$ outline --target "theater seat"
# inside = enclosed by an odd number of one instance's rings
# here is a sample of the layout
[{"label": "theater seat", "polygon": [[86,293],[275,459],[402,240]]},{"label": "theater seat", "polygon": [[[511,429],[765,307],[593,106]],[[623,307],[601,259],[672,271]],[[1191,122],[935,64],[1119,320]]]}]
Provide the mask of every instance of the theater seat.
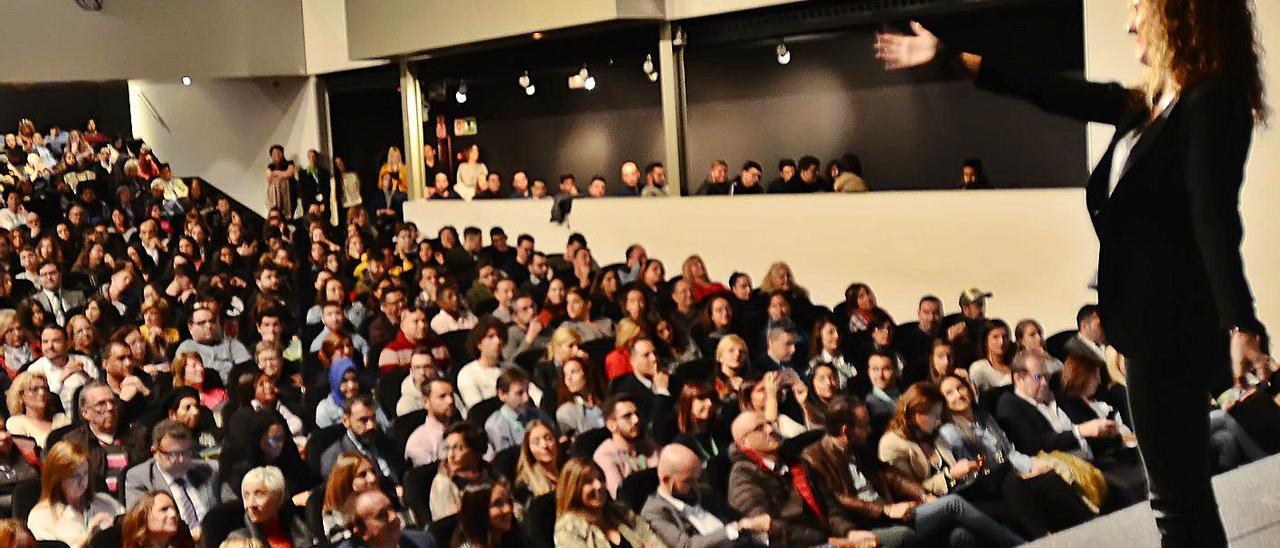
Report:
[{"label": "theater seat", "polygon": [[571,455],[575,457],[582,457],[587,459],[591,459],[596,449],[602,442],[610,437],[610,432],[606,429],[602,427],[583,432],[578,434],[573,441]]},{"label": "theater seat", "polygon": [[656,469],[650,468],[639,472],[635,472],[624,478],[618,489],[618,495],[617,500],[637,513],[639,513],[648,497],[656,492],[659,482]]},{"label": "theater seat", "polygon": [[556,548],[553,540],[556,517],[556,492],[551,492],[536,497],[532,499],[526,512],[525,526],[528,539],[532,548]]}]

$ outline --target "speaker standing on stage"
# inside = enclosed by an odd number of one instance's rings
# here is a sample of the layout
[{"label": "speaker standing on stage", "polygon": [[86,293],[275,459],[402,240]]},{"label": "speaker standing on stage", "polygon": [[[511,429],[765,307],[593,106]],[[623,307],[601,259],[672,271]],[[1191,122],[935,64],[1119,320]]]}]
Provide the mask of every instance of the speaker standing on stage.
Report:
[{"label": "speaker standing on stage", "polygon": [[1100,245],[1097,286],[1104,329],[1110,342],[1128,358],[1128,386],[1134,425],[1150,482],[1151,504],[1165,546],[1227,546],[1210,481],[1206,395],[1225,384],[1227,367],[1217,367],[1229,358],[1237,384],[1243,382],[1246,362],[1257,358],[1263,327],[1257,319],[1240,252],[1242,227],[1237,204],[1253,128],[1267,117],[1250,0],[1117,0],[1130,4],[1129,28],[1147,72],[1141,90],[1091,82],[968,53],[947,52],[937,38],[915,22],[911,34],[881,34],[876,38],[876,55],[890,69],[916,67],[939,59],[953,62],[982,89],[1021,97],[1052,113],[1116,126],[1115,136],[1087,182],[1086,202]]}]

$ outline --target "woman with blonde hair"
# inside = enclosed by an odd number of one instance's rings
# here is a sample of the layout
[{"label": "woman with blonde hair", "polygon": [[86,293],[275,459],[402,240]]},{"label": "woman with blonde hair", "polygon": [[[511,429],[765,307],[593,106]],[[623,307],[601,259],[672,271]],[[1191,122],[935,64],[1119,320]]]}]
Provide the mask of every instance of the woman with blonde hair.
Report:
[{"label": "woman with blonde hair", "polygon": [[10,416],[4,425],[10,433],[32,437],[41,449],[45,449],[48,436],[53,430],[71,423],[69,419],[64,413],[51,414],[49,406],[51,400],[47,380],[42,373],[29,371],[17,375],[6,394],[6,401]]},{"label": "woman with blonde hair", "polygon": [[700,256],[695,254],[687,258],[682,265],[682,272],[683,278],[691,283],[693,289],[695,301],[702,302],[706,297],[718,293],[728,291],[726,285],[711,280],[704,261]]},{"label": "woman with blonde hair", "polygon": [[43,541],[49,540],[63,542],[72,548],[84,548],[94,533],[111,525],[114,517],[122,512],[120,504],[112,497],[104,493],[96,493],[90,478],[88,466],[88,454],[84,448],[72,442],[60,441],[52,446],[45,456],[42,467],[40,499],[30,512],[27,523],[36,539]]},{"label": "woman with blonde hair", "polygon": [[664,544],[645,520],[630,509],[613,501],[604,482],[604,474],[594,462],[580,457],[576,457],[569,460],[561,471],[556,490],[556,520],[554,530],[554,543],[557,547],[576,548],[606,548],[627,545],[637,548],[666,548]]},{"label": "woman with blonde hair", "polygon": [[528,423],[523,441],[521,445],[516,467],[514,493],[517,500],[525,505],[533,498],[556,490],[560,465],[560,446],[554,430],[545,422],[536,419]]},{"label": "woman with blonde hair", "polygon": [[395,182],[398,191],[408,193],[408,173],[407,166],[403,161],[403,155],[398,147],[390,146],[387,152],[387,160],[380,168],[378,178],[381,181],[384,175],[390,175]]},{"label": "woman with blonde hair", "polygon": [[3,373],[12,380],[23,366],[33,361],[39,357],[32,344],[33,337],[17,320],[17,312],[12,309],[0,310],[0,339],[3,345],[0,355],[0,367]]},{"label": "woman with blonde hair", "polygon": [[1129,403],[1140,450],[1151,458],[1145,459],[1154,514],[1165,546],[1226,546],[1226,537],[1210,480],[1208,452],[1186,448],[1208,446],[1210,427],[1204,397],[1231,382],[1224,368],[1208,375],[1203,365],[1222,359],[1222,341],[1228,340],[1234,381],[1243,386],[1248,363],[1261,353],[1260,335],[1266,332],[1256,314],[1240,251],[1243,232],[1239,198],[1254,127],[1265,124],[1268,112],[1251,0],[1124,0],[1129,8],[1128,33],[1134,36],[1138,60],[1148,68],[1137,87],[1088,82],[1040,68],[943,48],[937,37],[915,22],[909,34],[881,34],[876,38],[876,54],[890,70],[932,63],[942,53],[982,88],[1026,99],[1046,110],[1079,120],[1115,125],[1116,132],[1087,184],[1086,203],[1099,239],[1098,296],[1108,340],[1127,357]]},{"label": "woman with blonde hair", "polygon": [[715,349],[715,359],[718,367],[715,382],[716,393],[722,403],[730,405],[736,404],[736,395],[744,384],[748,359],[748,346],[743,338],[735,334],[730,334],[721,338]]},{"label": "woman with blonde hair", "polygon": [[796,283],[792,269],[786,262],[779,261],[771,264],[763,277],[759,289],[759,293],[767,295],[779,291],[785,292],[794,299],[801,298],[808,301],[809,295],[808,290]]},{"label": "woman with blonde hair", "polygon": [[606,355],[604,361],[604,368],[606,376],[609,381],[626,375],[632,372],[629,353],[627,349],[633,339],[644,335],[644,328],[636,321],[630,318],[624,318],[617,323],[615,330],[615,348]]},{"label": "woman with blonde hair", "polygon": [[168,491],[157,490],[146,494],[133,505],[123,516],[120,528],[123,548],[194,548],[195,544],[187,525],[181,520],[176,501]]}]

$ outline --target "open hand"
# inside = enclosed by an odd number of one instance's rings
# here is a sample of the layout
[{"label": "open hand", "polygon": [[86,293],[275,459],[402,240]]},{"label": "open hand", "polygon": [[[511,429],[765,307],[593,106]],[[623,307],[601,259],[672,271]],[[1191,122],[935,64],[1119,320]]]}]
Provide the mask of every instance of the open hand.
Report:
[{"label": "open hand", "polygon": [[875,58],[883,60],[886,70],[896,70],[915,67],[927,64],[935,58],[940,48],[940,42],[937,37],[917,22],[913,21],[909,24],[913,34],[889,33],[877,33],[875,47]]}]

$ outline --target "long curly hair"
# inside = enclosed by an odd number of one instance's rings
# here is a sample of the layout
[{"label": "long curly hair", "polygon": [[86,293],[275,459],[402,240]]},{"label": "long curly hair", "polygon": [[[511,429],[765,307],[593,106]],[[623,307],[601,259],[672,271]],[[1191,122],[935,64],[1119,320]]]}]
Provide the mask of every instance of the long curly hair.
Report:
[{"label": "long curly hair", "polygon": [[1212,78],[1221,78],[1233,82],[1244,90],[1249,100],[1256,123],[1265,125],[1269,114],[1265,99],[1265,87],[1259,61],[1263,53],[1257,35],[1252,0],[1134,0],[1133,7],[1142,18],[1138,31],[1147,42],[1149,67],[1142,87],[1148,106],[1154,105],[1159,94],[1168,87],[1181,91],[1201,81]]}]

